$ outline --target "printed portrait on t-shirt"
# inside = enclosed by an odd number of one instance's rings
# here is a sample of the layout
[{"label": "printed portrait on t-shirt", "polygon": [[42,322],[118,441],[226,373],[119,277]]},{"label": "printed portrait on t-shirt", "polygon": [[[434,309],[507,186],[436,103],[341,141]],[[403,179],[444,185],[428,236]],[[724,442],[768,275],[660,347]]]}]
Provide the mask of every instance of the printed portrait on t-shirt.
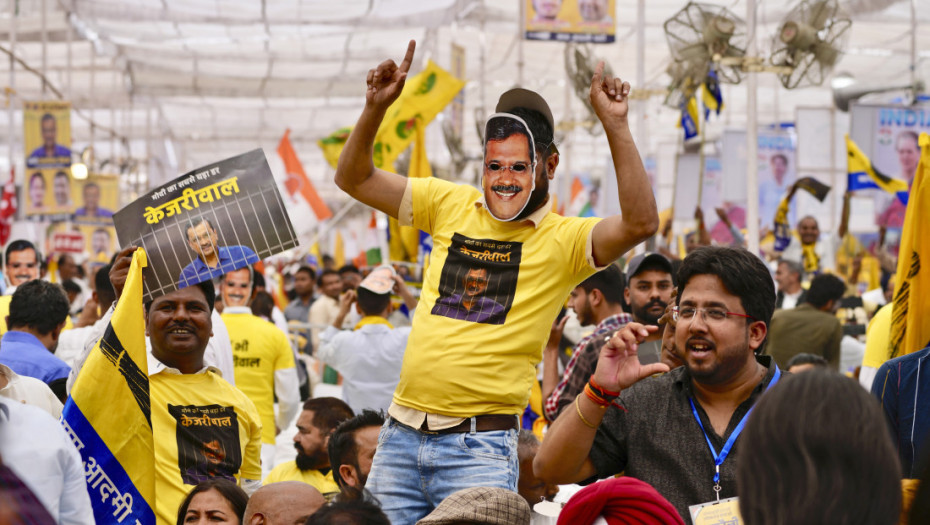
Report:
[{"label": "printed portrait on t-shirt", "polygon": [[471,239],[455,232],[452,239],[448,254],[441,273],[439,288],[440,295],[432,309],[431,314],[472,322],[490,324],[503,324],[512,305],[515,294],[523,243],[498,241],[489,239]]},{"label": "printed portrait on t-shirt", "polygon": [[222,478],[235,482],[234,474],[239,471],[242,461],[237,418],[234,408],[217,405],[199,406],[177,406],[168,404],[168,411],[176,421],[176,433],[178,453],[178,467],[183,482],[191,486],[212,478]]}]

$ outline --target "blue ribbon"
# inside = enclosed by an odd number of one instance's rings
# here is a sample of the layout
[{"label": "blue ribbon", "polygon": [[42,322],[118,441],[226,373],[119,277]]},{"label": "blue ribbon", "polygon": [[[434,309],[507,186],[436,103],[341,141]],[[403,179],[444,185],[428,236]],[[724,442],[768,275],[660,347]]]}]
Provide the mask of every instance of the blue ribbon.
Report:
[{"label": "blue ribbon", "polygon": [[[716,468],[714,479],[715,486],[719,483],[720,475],[719,468],[724,462],[738,437],[741,433],[754,407],[751,407],[744,416],[725,443],[719,454],[716,451],[702,423],[693,400],[694,399],[689,397],[689,401],[691,405],[692,412],[705,437],[707,443],[713,456]],[[772,379],[766,388],[767,391],[778,382],[781,374],[780,369],[776,366],[776,370]]]}]

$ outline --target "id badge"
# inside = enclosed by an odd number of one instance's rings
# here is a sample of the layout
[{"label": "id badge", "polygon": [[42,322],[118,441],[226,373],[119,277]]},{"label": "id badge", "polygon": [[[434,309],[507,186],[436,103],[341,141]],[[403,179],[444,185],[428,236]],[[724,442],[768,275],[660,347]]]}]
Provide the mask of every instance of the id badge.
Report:
[{"label": "id badge", "polygon": [[733,497],[717,501],[689,506],[690,515],[694,525],[743,525],[743,521],[739,512],[738,497]]}]

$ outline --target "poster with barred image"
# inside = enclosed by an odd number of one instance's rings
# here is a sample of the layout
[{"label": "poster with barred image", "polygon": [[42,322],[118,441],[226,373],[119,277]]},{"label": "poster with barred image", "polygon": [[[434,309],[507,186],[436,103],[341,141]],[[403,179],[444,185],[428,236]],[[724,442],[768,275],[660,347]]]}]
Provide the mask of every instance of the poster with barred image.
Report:
[{"label": "poster with barred image", "polygon": [[497,241],[490,239],[473,239],[455,232],[441,274],[439,286],[439,296],[430,314],[471,322],[490,324],[503,324],[513,303],[522,255],[522,243]]},{"label": "poster with barred image", "polygon": [[147,193],[115,214],[114,221],[120,246],[141,246],[147,251],[149,264],[144,270],[144,297],[146,301],[178,289],[217,277],[298,245],[296,235],[264,154],[260,148],[244,154],[196,169]]},{"label": "poster with barred image", "polygon": [[239,472],[242,461],[238,430],[238,418],[233,406],[216,405],[200,406],[177,406],[169,404],[168,409],[170,415],[175,419],[178,456],[178,467],[183,482],[188,485],[196,485],[201,482],[220,477],[236,483],[234,475]]}]

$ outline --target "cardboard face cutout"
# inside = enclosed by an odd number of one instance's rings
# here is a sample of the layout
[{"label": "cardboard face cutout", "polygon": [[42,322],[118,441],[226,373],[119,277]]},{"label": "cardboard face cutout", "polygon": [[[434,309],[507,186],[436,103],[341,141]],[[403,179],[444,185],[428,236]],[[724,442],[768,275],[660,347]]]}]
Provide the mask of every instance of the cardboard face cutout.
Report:
[{"label": "cardboard face cutout", "polygon": [[488,120],[485,131],[484,168],[482,183],[485,201],[491,216],[500,221],[511,221],[520,215],[526,207],[535,188],[535,172],[536,164],[534,140],[532,133],[524,120],[514,115],[505,113],[494,113]]}]

